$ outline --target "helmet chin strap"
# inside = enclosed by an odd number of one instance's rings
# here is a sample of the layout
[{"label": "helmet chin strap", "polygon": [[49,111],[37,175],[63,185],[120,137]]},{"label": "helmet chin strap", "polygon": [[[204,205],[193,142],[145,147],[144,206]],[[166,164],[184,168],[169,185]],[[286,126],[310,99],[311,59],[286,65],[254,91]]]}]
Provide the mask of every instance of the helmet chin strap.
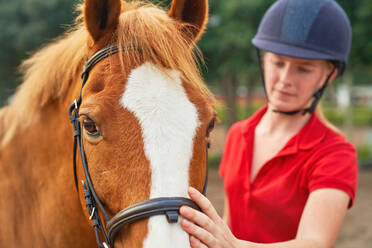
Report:
[{"label": "helmet chin strap", "polygon": [[[274,109],[273,112],[280,114],[290,115],[295,115],[301,112],[302,112],[302,116],[309,112],[310,116],[314,111],[320,99],[324,92],[324,91],[328,85],[330,79],[332,75],[336,69],[335,65],[332,71],[331,72],[327,77],[325,82],[322,87],[317,90],[312,96],[314,99],[309,108],[296,110],[292,111],[283,111]],[[259,64],[260,71],[266,97],[269,102],[269,99],[267,95],[265,83],[264,74],[262,66],[260,53],[259,49],[256,49],[257,53]]]}]

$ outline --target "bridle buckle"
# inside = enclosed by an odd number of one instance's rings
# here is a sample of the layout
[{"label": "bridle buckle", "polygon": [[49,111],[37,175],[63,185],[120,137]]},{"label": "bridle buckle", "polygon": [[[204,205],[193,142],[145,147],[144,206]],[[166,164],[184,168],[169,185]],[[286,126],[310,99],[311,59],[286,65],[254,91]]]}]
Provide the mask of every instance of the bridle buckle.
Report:
[{"label": "bridle buckle", "polygon": [[90,215],[89,220],[92,220],[94,214],[96,210],[96,209],[94,206],[93,208]]},{"label": "bridle buckle", "polygon": [[77,99],[75,99],[74,102],[75,110],[79,109],[78,108]]}]

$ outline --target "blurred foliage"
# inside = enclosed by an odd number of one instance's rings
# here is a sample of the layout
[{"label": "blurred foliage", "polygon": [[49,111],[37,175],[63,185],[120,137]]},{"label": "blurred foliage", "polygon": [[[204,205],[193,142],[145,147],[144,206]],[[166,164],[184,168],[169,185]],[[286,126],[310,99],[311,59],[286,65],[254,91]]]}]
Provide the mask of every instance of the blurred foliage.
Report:
[{"label": "blurred foliage", "polygon": [[[259,109],[263,104],[264,103],[252,103],[249,107],[245,104],[237,104],[237,119],[238,121],[246,119]],[[219,103],[214,107],[216,107],[217,115],[221,125],[225,125],[227,120],[227,112],[230,110],[223,103]]]},{"label": "blurred foliage", "polygon": [[[352,121],[355,126],[366,127],[371,127],[372,125],[372,110],[370,107],[362,106],[354,106],[352,112]],[[334,124],[338,126],[342,126],[344,122],[347,117],[346,116],[346,110],[341,109],[330,106],[326,106],[328,107],[323,107],[323,110],[326,117],[329,120]]]},{"label": "blurred foliage", "polygon": [[18,73],[17,68],[21,62],[40,47],[50,42],[54,38],[60,35],[65,29],[67,25],[72,23],[74,18],[74,7],[79,1],[63,0],[14,0],[10,1],[0,0],[0,25],[2,28],[0,35],[0,105],[5,103],[6,98],[13,93],[15,88],[22,81]]},{"label": "blurred foliage", "polygon": [[371,127],[372,125],[372,109],[364,106],[365,107],[362,106],[358,107],[353,108],[353,123],[358,126],[362,126]]},{"label": "blurred foliage", "polygon": [[232,0],[228,1],[218,0],[210,1],[210,18],[208,28],[204,36],[199,45],[205,57],[206,64],[208,69],[205,74],[209,82],[218,81],[226,75],[231,75],[239,81],[257,81],[259,78],[259,73],[256,61],[256,51],[251,44],[251,40],[255,33],[263,14],[274,0],[266,1],[242,1]]},{"label": "blurred foliage", "polygon": [[215,154],[209,153],[208,156],[208,165],[209,169],[215,169],[219,168],[219,166],[222,156],[222,154]]},{"label": "blurred foliage", "polygon": [[344,9],[348,16],[349,16],[352,27],[353,35],[353,41],[350,59],[349,62],[349,68],[353,75],[355,81],[361,84],[370,84],[372,83],[370,79],[372,75],[372,43],[371,39],[372,35],[372,0],[337,0]]},{"label": "blurred foliage", "polygon": [[[255,49],[251,44],[251,40],[266,9],[272,4],[275,0],[251,0],[247,1],[235,0],[214,0],[209,2],[210,6],[210,16],[208,28],[199,45],[204,55],[207,67],[203,68],[205,77],[211,86],[218,92],[221,87],[220,82],[226,76],[233,78],[239,84],[253,84],[259,82],[259,73],[257,65]],[[0,105],[4,103],[6,98],[13,93],[15,88],[21,81],[16,69],[20,62],[30,54],[62,33],[68,25],[72,24],[74,17],[74,6],[82,1],[74,0],[14,0],[10,1],[0,0],[0,22],[2,29],[0,33],[0,44],[2,48],[0,52]],[[355,82],[359,84],[365,84],[370,83],[372,74],[372,44],[371,40],[372,34],[372,0],[338,0],[349,15],[353,28],[353,44],[349,68]],[[151,0],[165,7],[169,6],[171,0]]]},{"label": "blurred foliage", "polygon": [[[352,112],[352,121],[355,126],[364,127],[372,127],[372,108],[364,106],[354,106]],[[345,109],[338,108],[334,106],[326,104],[322,106],[325,117],[333,124],[340,127],[344,124],[345,118],[347,118],[346,114],[347,114]],[[238,104],[237,111],[237,120],[244,120],[250,116],[264,104],[262,103],[253,103],[248,110],[247,105],[243,104]],[[225,125],[227,120],[227,113],[229,110],[223,103],[217,103],[216,108],[220,122],[221,125]]]},{"label": "blurred foliage", "polygon": [[337,126],[342,126],[344,122],[345,115],[345,111],[341,109],[337,108],[329,107],[324,107],[323,105],[323,110],[324,114],[329,121],[333,124]]},{"label": "blurred foliage", "polygon": [[370,163],[372,162],[372,148],[369,144],[365,144],[357,148],[357,151],[358,163],[361,165],[365,164]]}]

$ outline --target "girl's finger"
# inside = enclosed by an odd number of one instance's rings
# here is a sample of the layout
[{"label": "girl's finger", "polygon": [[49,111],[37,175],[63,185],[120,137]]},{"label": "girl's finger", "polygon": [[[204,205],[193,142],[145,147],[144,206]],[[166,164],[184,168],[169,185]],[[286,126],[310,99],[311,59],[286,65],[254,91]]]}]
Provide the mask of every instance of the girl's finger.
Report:
[{"label": "girl's finger", "polygon": [[215,244],[215,239],[211,233],[191,222],[185,219],[182,219],[181,222],[181,226],[187,233],[195,238],[208,247],[213,247],[214,242]]},{"label": "girl's finger", "polygon": [[215,222],[218,222],[220,218],[217,212],[209,200],[197,190],[194,188],[189,186],[188,193],[190,197],[201,209],[201,210]]},{"label": "girl's finger", "polygon": [[190,235],[190,239],[189,237],[191,248],[209,248],[201,242],[201,241],[194,237],[195,236]]},{"label": "girl's finger", "polygon": [[201,212],[190,207],[186,206],[182,206],[180,209],[180,214],[185,218],[191,221],[204,229],[206,229],[209,233],[214,234],[215,234],[216,225],[214,223],[208,216]]}]

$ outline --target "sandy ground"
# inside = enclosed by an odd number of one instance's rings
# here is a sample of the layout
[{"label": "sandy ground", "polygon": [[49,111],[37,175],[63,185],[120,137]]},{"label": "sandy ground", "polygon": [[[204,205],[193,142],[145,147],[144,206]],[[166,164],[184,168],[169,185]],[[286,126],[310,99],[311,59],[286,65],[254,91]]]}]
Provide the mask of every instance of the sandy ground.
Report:
[{"label": "sandy ground", "polygon": [[[372,170],[367,171],[361,171],[359,175],[359,183],[356,201],[352,209],[349,210],[345,218],[344,223],[335,246],[337,248],[372,248]],[[209,173],[209,178],[207,192],[207,196],[216,208],[220,215],[222,215],[224,202],[223,183],[216,169],[211,169]]]}]

